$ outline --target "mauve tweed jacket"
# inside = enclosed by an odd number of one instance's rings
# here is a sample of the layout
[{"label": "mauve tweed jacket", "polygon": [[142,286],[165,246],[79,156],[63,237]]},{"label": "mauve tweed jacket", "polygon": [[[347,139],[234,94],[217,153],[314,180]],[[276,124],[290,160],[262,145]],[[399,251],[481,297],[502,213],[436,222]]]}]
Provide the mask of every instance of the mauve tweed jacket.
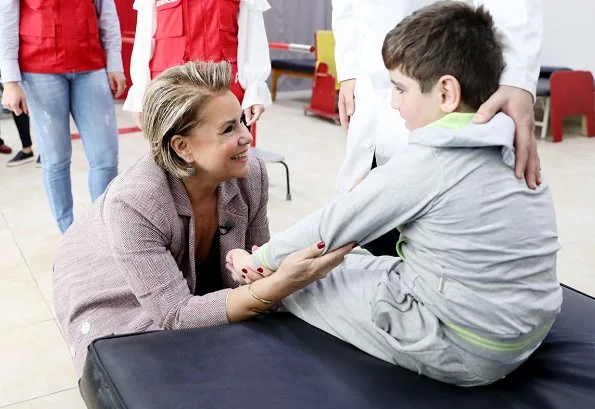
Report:
[{"label": "mauve tweed jacket", "polygon": [[219,225],[232,226],[227,233],[220,235],[220,257],[223,289],[203,296],[194,296],[196,281],[194,224],[190,202],[182,181],[165,171],[148,155],[139,159],[133,166],[113,180],[104,194],[97,199],[90,211],[76,219],[63,237],[54,266],[54,300],[57,317],[79,375],[82,370],[88,344],[94,339],[108,335],[162,329],[175,329],[212,326],[229,323],[226,313],[226,298],[230,289],[238,286],[225,268],[225,257],[228,251],[235,248],[249,248],[269,241],[269,229],[267,217],[268,179],[264,163],[251,155],[249,159],[249,171],[247,177],[223,182],[218,189]]}]

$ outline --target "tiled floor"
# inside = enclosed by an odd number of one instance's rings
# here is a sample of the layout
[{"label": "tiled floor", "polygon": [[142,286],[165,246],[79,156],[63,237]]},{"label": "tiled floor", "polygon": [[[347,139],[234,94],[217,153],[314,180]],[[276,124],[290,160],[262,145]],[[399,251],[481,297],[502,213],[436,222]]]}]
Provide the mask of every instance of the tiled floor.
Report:
[{"label": "tiled floor", "polygon": [[[4,166],[11,155],[1,155],[0,160],[0,312],[0,391],[0,408],[8,407],[16,409],[59,408],[64,409],[85,408],[76,388],[77,380],[69,355],[53,316],[51,271],[53,258],[60,236],[50,214],[41,181],[41,170],[30,164],[15,169]],[[259,127],[258,146],[283,153],[290,168],[293,202],[285,201],[284,169],[278,165],[269,165],[271,185],[269,213],[272,230],[279,231],[335,196],[334,181],[345,147],[345,138],[340,128],[323,120],[304,116],[301,107],[305,101],[284,96],[264,116]],[[569,135],[560,145],[540,140],[539,147],[544,172],[551,184],[557,210],[560,238],[563,248],[559,255],[559,274],[561,281],[595,296],[595,218],[592,214],[595,189],[595,139]],[[86,180],[87,167],[80,141],[74,141],[72,173],[76,212],[80,213],[90,206]],[[141,134],[129,134],[120,137],[121,170],[125,168],[147,149]],[[14,148],[20,147],[13,121],[5,116],[0,121],[2,137]],[[118,105],[119,127],[132,126],[131,121]]]}]

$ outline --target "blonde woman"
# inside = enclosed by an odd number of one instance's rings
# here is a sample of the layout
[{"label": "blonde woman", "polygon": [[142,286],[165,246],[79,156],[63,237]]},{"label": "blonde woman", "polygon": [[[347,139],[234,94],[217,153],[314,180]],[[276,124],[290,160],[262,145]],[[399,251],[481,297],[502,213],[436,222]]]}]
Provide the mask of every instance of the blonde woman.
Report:
[{"label": "blonde woman", "polygon": [[[252,137],[241,120],[242,110],[237,99],[230,90],[231,69],[229,63],[192,62],[165,71],[150,84],[143,101],[143,128],[151,151],[114,180],[88,213],[78,218],[64,236],[54,267],[54,300],[58,319],[78,371],[82,371],[87,345],[94,339],[108,334],[212,326],[249,319],[288,295],[323,276],[340,262],[351,246],[321,257],[324,245],[320,243],[295,253],[274,277],[261,279],[257,293],[246,285],[239,287],[226,267],[225,255],[233,248],[251,249],[269,240],[267,201],[268,180],[264,164],[259,159],[249,156],[248,149]],[[254,277],[258,271],[234,272]],[[262,299],[273,302],[263,305]]]}]

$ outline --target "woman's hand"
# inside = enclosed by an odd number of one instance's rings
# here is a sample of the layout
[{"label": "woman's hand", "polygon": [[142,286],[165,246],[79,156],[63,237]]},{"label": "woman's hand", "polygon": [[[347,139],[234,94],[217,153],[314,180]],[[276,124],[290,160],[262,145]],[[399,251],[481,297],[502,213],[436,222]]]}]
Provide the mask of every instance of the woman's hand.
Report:
[{"label": "woman's hand", "polygon": [[352,251],[357,245],[356,243],[349,243],[337,249],[322,255],[326,245],[323,241],[303,249],[290,254],[281,264],[275,275],[287,282],[287,285],[295,291],[303,288],[313,282],[323,278],[333,269],[343,262],[345,255]]},{"label": "woman's hand", "polygon": [[[355,243],[350,243],[329,253],[322,255],[326,244],[321,242],[290,254],[281,264],[278,270],[273,274],[267,277],[261,277],[251,286],[241,286],[230,291],[227,300],[227,314],[230,322],[238,322],[252,317],[270,308],[287,296],[326,276],[329,272],[343,261],[345,255],[355,247]],[[252,282],[251,274],[256,272],[241,265],[252,265],[251,256],[246,250],[236,249],[229,252],[226,258],[226,265],[235,277],[242,277],[241,280],[245,282]],[[246,269],[248,274],[244,273],[241,269]],[[259,276],[265,274],[260,272]]]}]

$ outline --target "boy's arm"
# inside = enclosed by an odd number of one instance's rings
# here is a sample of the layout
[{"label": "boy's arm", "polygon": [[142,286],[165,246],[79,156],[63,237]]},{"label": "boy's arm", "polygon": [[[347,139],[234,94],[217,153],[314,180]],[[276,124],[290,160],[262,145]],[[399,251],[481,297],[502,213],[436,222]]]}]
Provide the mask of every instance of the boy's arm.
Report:
[{"label": "boy's arm", "polygon": [[501,77],[500,85],[507,85],[523,89],[531,93],[535,101],[536,86],[540,68],[539,58],[541,49],[543,32],[542,9],[542,0],[475,0],[476,6],[485,5],[492,15],[498,31],[502,38],[504,48],[503,52],[506,65]]},{"label": "boy's arm", "polygon": [[301,220],[290,228],[273,236],[269,242],[252,254],[252,267],[263,266],[271,270],[276,270],[287,255],[295,251],[321,241],[326,244],[325,251],[331,251],[351,242],[355,242],[361,245],[369,242],[396,227],[416,219],[423,215],[442,189],[442,172],[436,169],[433,149],[414,147],[402,155],[397,155],[385,165],[375,169],[355,188],[314,213]]}]

